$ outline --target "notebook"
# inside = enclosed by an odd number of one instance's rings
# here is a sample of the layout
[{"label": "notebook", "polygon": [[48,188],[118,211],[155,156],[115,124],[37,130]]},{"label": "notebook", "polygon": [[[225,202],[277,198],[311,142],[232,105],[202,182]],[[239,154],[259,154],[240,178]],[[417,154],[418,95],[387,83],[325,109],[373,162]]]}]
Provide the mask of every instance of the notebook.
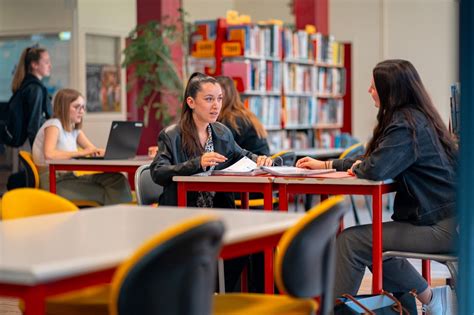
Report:
[{"label": "notebook", "polygon": [[88,159],[97,160],[103,159],[107,160],[128,159],[135,158],[143,127],[143,122],[137,121],[113,121],[110,130],[105,153],[103,157],[79,157],[75,159]]}]

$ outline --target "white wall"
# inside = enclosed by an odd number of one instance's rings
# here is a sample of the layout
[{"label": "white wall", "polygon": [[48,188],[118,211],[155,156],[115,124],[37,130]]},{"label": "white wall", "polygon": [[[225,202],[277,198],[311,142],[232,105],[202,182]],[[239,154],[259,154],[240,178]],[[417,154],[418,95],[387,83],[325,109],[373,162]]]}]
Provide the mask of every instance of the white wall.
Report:
[{"label": "white wall", "polygon": [[376,120],[376,111],[367,90],[372,76],[372,68],[381,60],[392,58],[400,58],[410,60],[418,70],[437,108],[446,122],[449,116],[449,86],[452,82],[457,81],[457,39],[458,35],[457,24],[457,15],[458,3],[453,0],[330,0],[330,32],[335,35],[336,39],[349,41],[353,42],[353,75],[352,79],[353,87],[353,107],[352,112],[353,134],[364,142],[371,136]]}]

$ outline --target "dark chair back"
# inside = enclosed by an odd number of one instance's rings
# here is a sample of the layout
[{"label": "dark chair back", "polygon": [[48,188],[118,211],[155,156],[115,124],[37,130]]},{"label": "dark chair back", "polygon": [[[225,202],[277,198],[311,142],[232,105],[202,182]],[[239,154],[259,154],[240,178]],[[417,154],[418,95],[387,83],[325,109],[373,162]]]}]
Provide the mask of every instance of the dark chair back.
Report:
[{"label": "dark chair back", "polygon": [[150,205],[158,203],[159,197],[163,191],[163,187],[155,183],[152,179],[150,171],[150,164],[140,166],[136,171],[135,176],[135,188],[137,199],[138,205]]},{"label": "dark chair back", "polygon": [[340,195],[326,200],[312,209],[293,227],[284,234],[278,246],[278,251],[275,262],[275,279],[280,291],[292,296],[300,298],[313,298],[317,296],[321,297],[321,314],[326,315],[331,311],[333,304],[333,286],[335,274],[335,242],[340,220],[348,208],[341,204],[344,198]]},{"label": "dark chair back", "polygon": [[215,277],[217,256],[221,246],[221,242],[224,231],[223,223],[212,216],[205,215],[186,221],[161,233],[140,247],[135,254],[121,265],[115,274],[112,282],[109,309],[111,314],[119,315],[136,314],[191,315],[196,314],[212,314],[212,301],[215,284]]}]

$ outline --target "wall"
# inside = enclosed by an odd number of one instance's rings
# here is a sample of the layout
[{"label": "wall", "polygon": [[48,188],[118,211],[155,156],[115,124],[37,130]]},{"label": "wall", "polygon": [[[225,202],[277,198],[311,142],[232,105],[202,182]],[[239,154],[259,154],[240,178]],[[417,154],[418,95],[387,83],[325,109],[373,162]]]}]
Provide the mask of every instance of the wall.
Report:
[{"label": "wall", "polygon": [[376,121],[375,117],[377,112],[367,91],[372,75],[372,68],[381,60],[392,58],[400,58],[410,60],[416,67],[443,118],[447,123],[449,115],[449,87],[451,83],[458,80],[457,35],[457,11],[458,3],[454,0],[330,0],[330,32],[335,35],[336,39],[349,41],[353,43],[353,134],[364,142],[370,137]]},{"label": "wall", "polygon": [[[85,93],[86,70],[86,34],[90,34],[111,36],[120,38],[120,52],[125,48],[125,39],[128,34],[136,25],[136,0],[103,0],[99,1],[93,0],[78,0],[77,5],[76,20],[77,20],[75,32],[78,36],[76,38],[76,48],[75,52],[77,60],[76,67],[78,89]],[[119,113],[89,113],[85,119],[83,128],[86,134],[89,135],[93,143],[101,147],[105,147],[110,129],[110,124],[112,120],[126,120],[126,91],[125,72],[123,68],[121,71],[121,79],[122,111]]]}]

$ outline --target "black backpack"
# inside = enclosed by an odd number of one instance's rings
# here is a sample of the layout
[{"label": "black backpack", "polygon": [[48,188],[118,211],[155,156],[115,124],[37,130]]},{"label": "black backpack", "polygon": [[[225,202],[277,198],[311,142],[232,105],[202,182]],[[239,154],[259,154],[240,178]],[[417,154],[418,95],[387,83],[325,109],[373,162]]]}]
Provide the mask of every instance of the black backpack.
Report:
[{"label": "black backpack", "polygon": [[38,84],[31,81],[30,83],[22,87],[15,92],[7,103],[3,103],[0,109],[0,143],[13,147],[19,147],[23,145],[27,138],[27,126],[24,125],[28,120],[26,119],[28,114],[24,109],[25,107],[23,103],[22,91],[30,84]]}]

